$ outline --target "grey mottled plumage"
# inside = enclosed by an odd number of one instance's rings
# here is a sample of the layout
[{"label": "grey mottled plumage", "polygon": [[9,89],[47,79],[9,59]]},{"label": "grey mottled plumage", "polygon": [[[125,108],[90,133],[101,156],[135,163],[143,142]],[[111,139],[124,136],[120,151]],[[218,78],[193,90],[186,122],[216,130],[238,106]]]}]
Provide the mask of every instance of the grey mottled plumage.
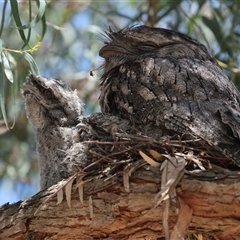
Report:
[{"label": "grey mottled plumage", "polygon": [[75,140],[74,138],[77,134],[76,126],[80,121],[81,115],[82,117],[83,108],[77,93],[67,88],[64,82],[58,80],[36,76],[30,74],[26,82],[22,86],[22,90],[25,101],[26,112],[28,119],[34,128],[36,133],[37,145],[37,151],[39,155],[39,162],[41,183],[40,184],[42,189],[50,186],[61,180],[64,176],[68,178],[68,168],[63,162],[66,156],[66,152],[72,147]]},{"label": "grey mottled plumage", "polygon": [[[84,168],[95,161],[94,155],[90,151],[102,154],[106,154],[112,152],[112,145],[101,145],[100,151],[97,145],[87,143],[84,141],[97,141],[114,142],[114,137],[112,133],[112,128],[119,128],[123,131],[135,132],[135,130],[132,131],[132,126],[130,122],[114,116],[105,115],[101,113],[96,113],[83,118],[83,106],[76,92],[70,89],[61,81],[54,79],[30,74],[25,82],[22,86],[22,93],[25,100],[25,105],[27,117],[34,128],[36,133],[37,150],[39,157],[40,179],[40,184],[42,189],[49,187],[63,179],[68,177]],[[146,126],[143,132],[151,136],[161,136],[161,131],[151,126]],[[115,157],[111,157],[113,161]],[[96,164],[94,169],[96,170]]]},{"label": "grey mottled plumage", "polygon": [[122,116],[130,120],[135,124],[145,124],[151,122],[162,128],[172,130],[177,133],[186,133],[201,138],[228,157],[233,159],[240,167],[240,93],[218,65],[213,57],[202,44],[182,34],[169,30],[158,28],[152,28],[144,26],[140,26],[117,31],[109,30],[105,44],[100,51],[100,56],[105,59],[104,70],[101,80],[101,87],[100,104],[103,112]]}]

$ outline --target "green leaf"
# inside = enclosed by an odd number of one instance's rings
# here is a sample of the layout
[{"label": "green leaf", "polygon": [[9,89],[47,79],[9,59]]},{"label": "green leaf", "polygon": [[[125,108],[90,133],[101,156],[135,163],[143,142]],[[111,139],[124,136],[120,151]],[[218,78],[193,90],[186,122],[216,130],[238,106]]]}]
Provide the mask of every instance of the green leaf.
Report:
[{"label": "green leaf", "polygon": [[[46,1],[44,0],[37,0],[37,3],[39,7],[38,12],[36,17],[28,23],[29,24],[23,25],[21,24],[17,25],[17,29],[21,30],[25,29],[29,29],[36,25],[42,18],[44,16],[46,5]],[[29,15],[31,15],[31,11],[30,2],[29,5]],[[32,2],[31,0],[29,1]]]},{"label": "green leaf", "polygon": [[2,69],[6,76],[8,80],[12,83],[13,83],[14,79],[13,80],[13,75],[11,65],[11,63],[14,63],[14,60],[10,54],[4,52],[3,51],[1,55]]},{"label": "green leaf", "polygon": [[[10,2],[11,6],[12,14],[17,27],[21,27],[22,25],[20,17],[18,8],[18,4],[16,0],[11,0]],[[20,35],[26,46],[28,43],[23,30],[22,29],[18,29]]]},{"label": "green leaf", "polygon": [[38,67],[32,56],[28,53],[26,52],[22,52],[22,54],[24,57],[28,62],[30,66],[31,72],[36,75],[40,75],[40,72]]},{"label": "green leaf", "polygon": [[219,41],[223,39],[222,29],[217,20],[215,16],[215,14],[211,19],[204,16],[202,16],[202,19],[204,23],[212,32],[215,36],[215,37],[219,42],[221,42]]},{"label": "green leaf", "polygon": [[41,38],[42,40],[46,32],[47,27],[46,22],[45,14],[44,14],[41,20],[42,22],[42,36]]},{"label": "green leaf", "polygon": [[0,29],[0,38],[1,36],[4,28],[5,16],[6,8],[7,4],[7,0],[5,0],[3,7],[2,14],[1,24]]},{"label": "green leaf", "polygon": [[[46,29],[46,22],[44,14],[45,13],[46,5],[46,1],[44,0],[36,0],[37,3],[39,8],[38,7],[38,12],[36,17],[33,20],[32,17],[32,4],[31,6],[32,1],[30,0],[28,5],[29,7],[29,23],[25,25],[22,25],[18,7],[18,4],[16,0],[12,0],[10,1],[12,10],[12,14],[18,30],[21,37],[24,42],[24,44],[22,47],[22,49],[29,44],[30,39],[31,35],[31,28],[37,24],[41,19],[43,19],[42,22],[43,27],[42,34],[42,38],[45,33]],[[29,29],[27,37],[25,36],[24,29]]]},{"label": "green leaf", "polygon": [[[26,40],[22,47],[23,50],[25,47],[29,43],[31,36],[31,28],[29,28],[28,31],[27,39]],[[28,3],[29,7],[29,22],[31,22],[32,18],[31,14],[32,16],[32,9],[31,0],[29,0],[29,5]]]},{"label": "green leaf", "polygon": [[7,129],[9,129],[8,125],[6,112],[5,105],[4,90],[5,89],[4,84],[4,77],[3,66],[0,60],[0,78],[1,76],[0,81],[0,107],[4,122],[5,122]]},{"label": "green leaf", "polygon": [[2,52],[2,47],[3,43],[1,39],[0,40],[0,55]]}]

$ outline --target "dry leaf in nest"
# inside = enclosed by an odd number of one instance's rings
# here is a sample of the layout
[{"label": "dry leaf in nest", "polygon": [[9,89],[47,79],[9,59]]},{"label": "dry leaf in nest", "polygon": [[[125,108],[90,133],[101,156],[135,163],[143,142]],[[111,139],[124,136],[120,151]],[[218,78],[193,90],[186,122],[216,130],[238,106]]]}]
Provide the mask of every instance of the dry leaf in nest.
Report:
[{"label": "dry leaf in nest", "polygon": [[84,176],[80,176],[82,177],[77,178],[77,182],[75,187],[78,189],[79,199],[82,205],[83,203],[83,187],[85,182],[82,180]]},{"label": "dry leaf in nest", "polygon": [[[160,167],[161,163],[158,162],[154,160],[150,157],[144,153],[140,150],[139,153],[145,161],[149,164],[154,167]],[[155,156],[156,157],[160,160],[162,155],[157,152],[153,150],[149,150],[152,152],[150,152],[153,157]]]},{"label": "dry leaf in nest", "polygon": [[61,204],[61,203],[63,200],[63,189],[60,189],[57,193],[57,205]]},{"label": "dry leaf in nest", "polygon": [[188,228],[190,224],[193,211],[185,202],[180,199],[179,198],[180,206],[180,210],[178,215],[178,219],[171,234],[171,239],[175,240],[176,239],[184,239],[186,231]]},{"label": "dry leaf in nest", "polygon": [[172,199],[176,198],[177,194],[176,195],[176,190],[175,188],[176,186],[182,178],[184,174],[185,166],[186,162],[184,157],[182,156],[176,156],[176,155],[173,157],[169,155],[163,155],[168,159],[166,165],[164,169],[163,169],[161,185],[161,190],[156,196],[156,205],[159,205],[162,201],[166,200],[168,204],[165,204],[165,206],[163,210],[163,223],[164,224],[165,228],[164,229],[165,235],[169,235],[168,223],[164,223],[168,221],[168,216],[170,204],[170,196],[172,196]]},{"label": "dry leaf in nest", "polygon": [[72,186],[74,179],[73,177],[71,180],[70,178],[70,181],[66,184],[65,188],[66,194],[66,198],[68,207],[71,208],[71,198],[72,190]]},{"label": "dry leaf in nest", "polygon": [[[160,160],[163,156],[168,159],[167,160],[163,162],[161,169],[163,169],[162,179],[161,184],[161,191],[157,194],[156,199],[156,206],[158,205],[164,200],[168,199],[171,192],[172,191],[174,191],[175,187],[179,182],[183,176],[186,162],[184,155],[184,154],[180,155],[176,155],[173,157],[169,155],[163,155],[154,150],[149,151],[153,157],[154,156],[155,159]],[[160,167],[161,163],[158,162],[154,160],[150,157],[141,151],[139,151],[139,153],[147,163],[154,167]]]},{"label": "dry leaf in nest", "polygon": [[132,174],[135,171],[139,168],[146,164],[145,162],[142,162],[142,160],[140,160],[136,162],[130,165],[130,164],[125,167],[123,171],[123,182],[124,188],[126,192],[130,192],[130,189],[129,178]]},{"label": "dry leaf in nest", "polygon": [[168,159],[162,163],[162,164],[154,160],[150,157],[141,151],[139,151],[139,153],[147,163],[154,167],[160,167],[161,164],[161,169],[163,169],[161,185],[161,191],[157,194],[156,199],[156,206],[158,205],[164,200],[168,199],[171,192],[172,191],[174,191],[175,187],[179,182],[183,176],[186,163],[185,156],[184,154],[177,154],[173,157],[165,154],[163,155],[154,150],[150,150],[151,155],[154,156],[155,159],[160,160],[164,157]]},{"label": "dry leaf in nest", "polygon": [[150,151],[149,151],[152,156],[159,162],[163,159],[163,155],[156,151],[151,149]]},{"label": "dry leaf in nest", "polygon": [[[150,153],[157,161],[162,160],[163,156],[168,159],[162,163],[162,165],[141,151],[139,153],[147,163],[154,167],[159,167],[161,165],[162,173],[161,186],[161,190],[156,196],[155,200],[156,206],[160,205],[164,200],[163,207],[163,226],[165,235],[165,239],[170,239],[170,235],[168,221],[169,216],[170,200],[170,196],[173,200],[177,196],[175,187],[183,177],[186,163],[186,159],[184,154],[177,154],[174,156],[167,155],[163,155],[154,150],[151,150]],[[189,225],[191,219],[192,211],[188,211],[187,219],[183,217],[185,213],[189,207],[183,203],[180,205],[180,210],[178,218],[179,219],[171,235],[171,239],[183,239],[185,231]],[[197,162],[200,167],[201,163]]]}]

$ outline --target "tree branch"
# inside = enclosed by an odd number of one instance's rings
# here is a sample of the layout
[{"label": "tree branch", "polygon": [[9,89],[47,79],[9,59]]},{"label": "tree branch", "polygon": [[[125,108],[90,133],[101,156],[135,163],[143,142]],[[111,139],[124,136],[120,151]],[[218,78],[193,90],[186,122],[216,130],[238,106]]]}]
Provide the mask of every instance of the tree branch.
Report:
[{"label": "tree branch", "polygon": [[[65,200],[57,206],[56,196],[50,199],[35,216],[34,214],[41,204],[52,194],[59,188],[60,183],[44,191],[42,191],[29,199],[12,204],[5,204],[0,209],[0,239],[98,239],[157,239],[163,236],[162,219],[162,210],[161,206],[154,208],[156,194],[160,188],[160,172],[152,167],[144,167],[137,170],[130,179],[130,193],[126,192],[123,186],[122,176],[115,176],[107,181],[101,179],[89,181],[84,184],[84,204],[80,202],[76,190],[72,195],[72,209],[68,208]],[[189,229],[188,236],[195,233],[210,237],[205,239],[236,239],[240,238],[240,209],[239,180],[228,178],[210,182],[191,179],[185,175],[177,187],[177,192],[178,196],[183,203],[186,212],[191,211],[193,212]],[[170,231],[179,226],[177,220],[176,206],[171,203],[169,221]],[[93,207],[93,215],[89,214]],[[180,214],[178,220],[184,217]]]}]

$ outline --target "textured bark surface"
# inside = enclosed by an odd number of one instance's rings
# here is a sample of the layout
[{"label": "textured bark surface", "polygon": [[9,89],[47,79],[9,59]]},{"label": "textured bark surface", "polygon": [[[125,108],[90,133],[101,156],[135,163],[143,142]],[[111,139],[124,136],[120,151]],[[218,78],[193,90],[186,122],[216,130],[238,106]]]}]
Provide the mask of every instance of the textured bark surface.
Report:
[{"label": "textured bark surface", "polygon": [[[162,223],[162,207],[153,208],[155,201],[155,197],[160,188],[159,177],[159,173],[156,169],[148,168],[141,168],[134,173],[130,180],[130,193],[125,192],[122,182],[122,177],[115,176],[111,180],[105,181],[103,179],[87,182],[84,186],[84,204],[80,203],[77,192],[72,194],[72,209],[68,208],[66,200],[58,205],[56,196],[49,197],[56,191],[59,185],[54,185],[50,189],[40,192],[34,196],[22,202],[18,202],[10,205],[6,204],[0,208],[0,240],[41,239],[125,239],[149,239],[156,240],[163,236]],[[185,176],[178,186],[176,191],[184,204],[182,212],[179,216],[179,221],[184,223],[188,215],[189,211],[193,211],[193,213],[188,231],[186,233],[186,239],[198,239],[193,234],[194,233],[204,237],[199,239],[219,239],[223,240],[236,239],[240,239],[240,204],[239,179],[233,179],[227,178],[213,182],[194,180]],[[170,209],[169,223],[171,232],[177,221],[176,207],[172,205]],[[181,231],[181,225],[178,225],[178,231]],[[175,235],[171,239],[178,239]]]}]

